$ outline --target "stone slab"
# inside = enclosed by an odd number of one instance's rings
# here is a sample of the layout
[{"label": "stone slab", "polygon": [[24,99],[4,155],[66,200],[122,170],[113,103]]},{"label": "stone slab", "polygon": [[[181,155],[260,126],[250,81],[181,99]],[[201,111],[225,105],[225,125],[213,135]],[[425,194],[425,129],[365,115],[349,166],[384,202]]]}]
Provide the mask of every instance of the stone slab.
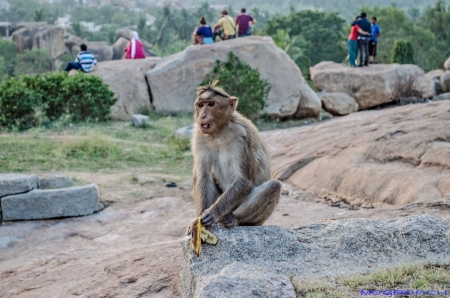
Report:
[{"label": "stone slab", "polygon": [[149,117],[144,115],[138,114],[134,114],[136,115],[132,115],[132,121],[133,125],[138,127],[142,126],[150,124],[149,123]]},{"label": "stone slab", "polygon": [[57,189],[66,188],[74,186],[74,181],[69,177],[64,175],[58,174],[54,173],[56,174],[50,174],[48,175],[44,178],[39,180],[40,188],[43,189]]},{"label": "stone slab", "polygon": [[37,175],[14,174],[0,174],[0,198],[5,196],[27,192],[33,189],[39,188],[39,180]]},{"label": "stone slab", "polygon": [[42,219],[62,217],[80,216],[93,214],[97,210],[99,201],[99,194],[97,185],[91,184],[86,186],[49,190],[43,190],[37,189],[24,194],[14,195],[3,197],[1,200],[3,220],[19,220]]}]

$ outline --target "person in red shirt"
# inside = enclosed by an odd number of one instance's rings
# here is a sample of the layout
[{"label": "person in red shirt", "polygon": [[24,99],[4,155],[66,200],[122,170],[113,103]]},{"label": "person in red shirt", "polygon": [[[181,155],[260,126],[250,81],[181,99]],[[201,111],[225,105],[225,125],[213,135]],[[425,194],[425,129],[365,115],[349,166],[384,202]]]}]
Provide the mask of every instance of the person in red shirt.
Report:
[{"label": "person in red shirt", "polygon": [[241,37],[248,36],[252,34],[250,25],[256,23],[256,22],[251,15],[246,14],[246,10],[247,9],[243,8],[241,10],[241,14],[237,15],[235,23],[238,28],[238,36]]},{"label": "person in red shirt", "polygon": [[[351,67],[357,67],[356,60],[357,60],[358,52],[358,33],[363,34],[368,34],[368,33],[362,30],[358,24],[354,24],[351,28],[350,34],[348,38],[348,44],[349,60]],[[357,16],[356,19],[357,20],[361,19],[361,16]]]}]

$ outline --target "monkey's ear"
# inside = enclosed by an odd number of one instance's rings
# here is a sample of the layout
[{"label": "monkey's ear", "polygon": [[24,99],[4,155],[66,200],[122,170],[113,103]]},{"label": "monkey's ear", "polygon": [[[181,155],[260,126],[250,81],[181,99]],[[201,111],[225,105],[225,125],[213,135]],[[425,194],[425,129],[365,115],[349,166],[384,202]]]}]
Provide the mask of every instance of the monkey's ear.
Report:
[{"label": "monkey's ear", "polygon": [[235,111],[237,108],[238,102],[238,98],[236,97],[230,97],[230,106],[232,111]]}]

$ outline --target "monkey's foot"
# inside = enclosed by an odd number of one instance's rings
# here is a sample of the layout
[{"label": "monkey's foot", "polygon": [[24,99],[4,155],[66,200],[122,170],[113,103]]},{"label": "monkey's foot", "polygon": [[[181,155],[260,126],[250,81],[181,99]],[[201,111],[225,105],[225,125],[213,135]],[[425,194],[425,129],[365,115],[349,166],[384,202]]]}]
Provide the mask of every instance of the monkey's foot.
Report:
[{"label": "monkey's foot", "polygon": [[234,216],[232,213],[230,213],[224,217],[220,222],[221,225],[227,228],[237,227],[236,226],[238,225],[238,221]]}]

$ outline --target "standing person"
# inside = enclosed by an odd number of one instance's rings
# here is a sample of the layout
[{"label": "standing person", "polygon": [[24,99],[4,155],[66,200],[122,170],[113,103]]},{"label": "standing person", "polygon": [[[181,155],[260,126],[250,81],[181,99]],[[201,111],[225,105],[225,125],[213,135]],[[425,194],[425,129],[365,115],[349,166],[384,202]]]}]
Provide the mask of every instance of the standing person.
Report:
[{"label": "standing person", "polygon": [[360,33],[358,35],[358,44],[360,59],[359,67],[368,66],[369,64],[369,44],[371,28],[371,24],[370,23],[367,19],[367,15],[364,11],[361,14],[361,19],[358,20],[352,23],[352,26],[356,24],[362,29],[362,30],[368,34],[364,34]]},{"label": "standing person", "polygon": [[80,70],[87,73],[91,72],[93,70],[93,66],[97,66],[97,61],[92,53],[87,51],[87,47],[84,43],[80,45],[81,52],[78,53],[76,58],[74,62],[69,62],[65,69],[66,73],[73,69],[78,70]]},{"label": "standing person", "polygon": [[[351,67],[355,67],[357,66],[356,62],[358,54],[358,37],[359,33],[363,34],[367,34],[367,32],[363,31],[358,24],[354,24],[351,28],[350,34],[348,38],[348,42],[349,60]],[[355,20],[356,21],[360,20],[362,16],[357,16]]]},{"label": "standing person", "polygon": [[372,26],[371,27],[371,32],[372,36],[369,45],[369,52],[370,56],[373,56],[373,62],[369,62],[375,64],[376,64],[377,45],[379,36],[380,36],[381,31],[380,27],[377,23],[377,19],[374,15],[374,17],[372,17],[371,22]]},{"label": "standing person", "polygon": [[199,21],[199,26],[196,27],[193,34],[193,38],[192,43],[195,44],[210,44],[214,43],[213,34],[212,28],[208,25],[207,24],[205,17],[201,17]]},{"label": "standing person", "polygon": [[125,58],[128,59],[142,59],[146,58],[144,48],[141,42],[140,42],[138,33],[134,31],[130,35],[131,40],[129,44],[127,46],[125,50],[126,52]]},{"label": "standing person", "polygon": [[236,37],[236,25],[234,19],[230,16],[228,15],[228,11],[224,9],[221,13],[221,17],[216,25],[214,25],[213,29],[215,37],[216,36],[220,36],[222,40],[232,39]]},{"label": "standing person", "polygon": [[256,19],[255,21],[252,16],[248,15],[245,8],[241,8],[241,12],[236,18],[236,24],[238,28],[237,32],[239,37],[242,37],[251,35],[251,29],[250,25],[256,23]]}]

